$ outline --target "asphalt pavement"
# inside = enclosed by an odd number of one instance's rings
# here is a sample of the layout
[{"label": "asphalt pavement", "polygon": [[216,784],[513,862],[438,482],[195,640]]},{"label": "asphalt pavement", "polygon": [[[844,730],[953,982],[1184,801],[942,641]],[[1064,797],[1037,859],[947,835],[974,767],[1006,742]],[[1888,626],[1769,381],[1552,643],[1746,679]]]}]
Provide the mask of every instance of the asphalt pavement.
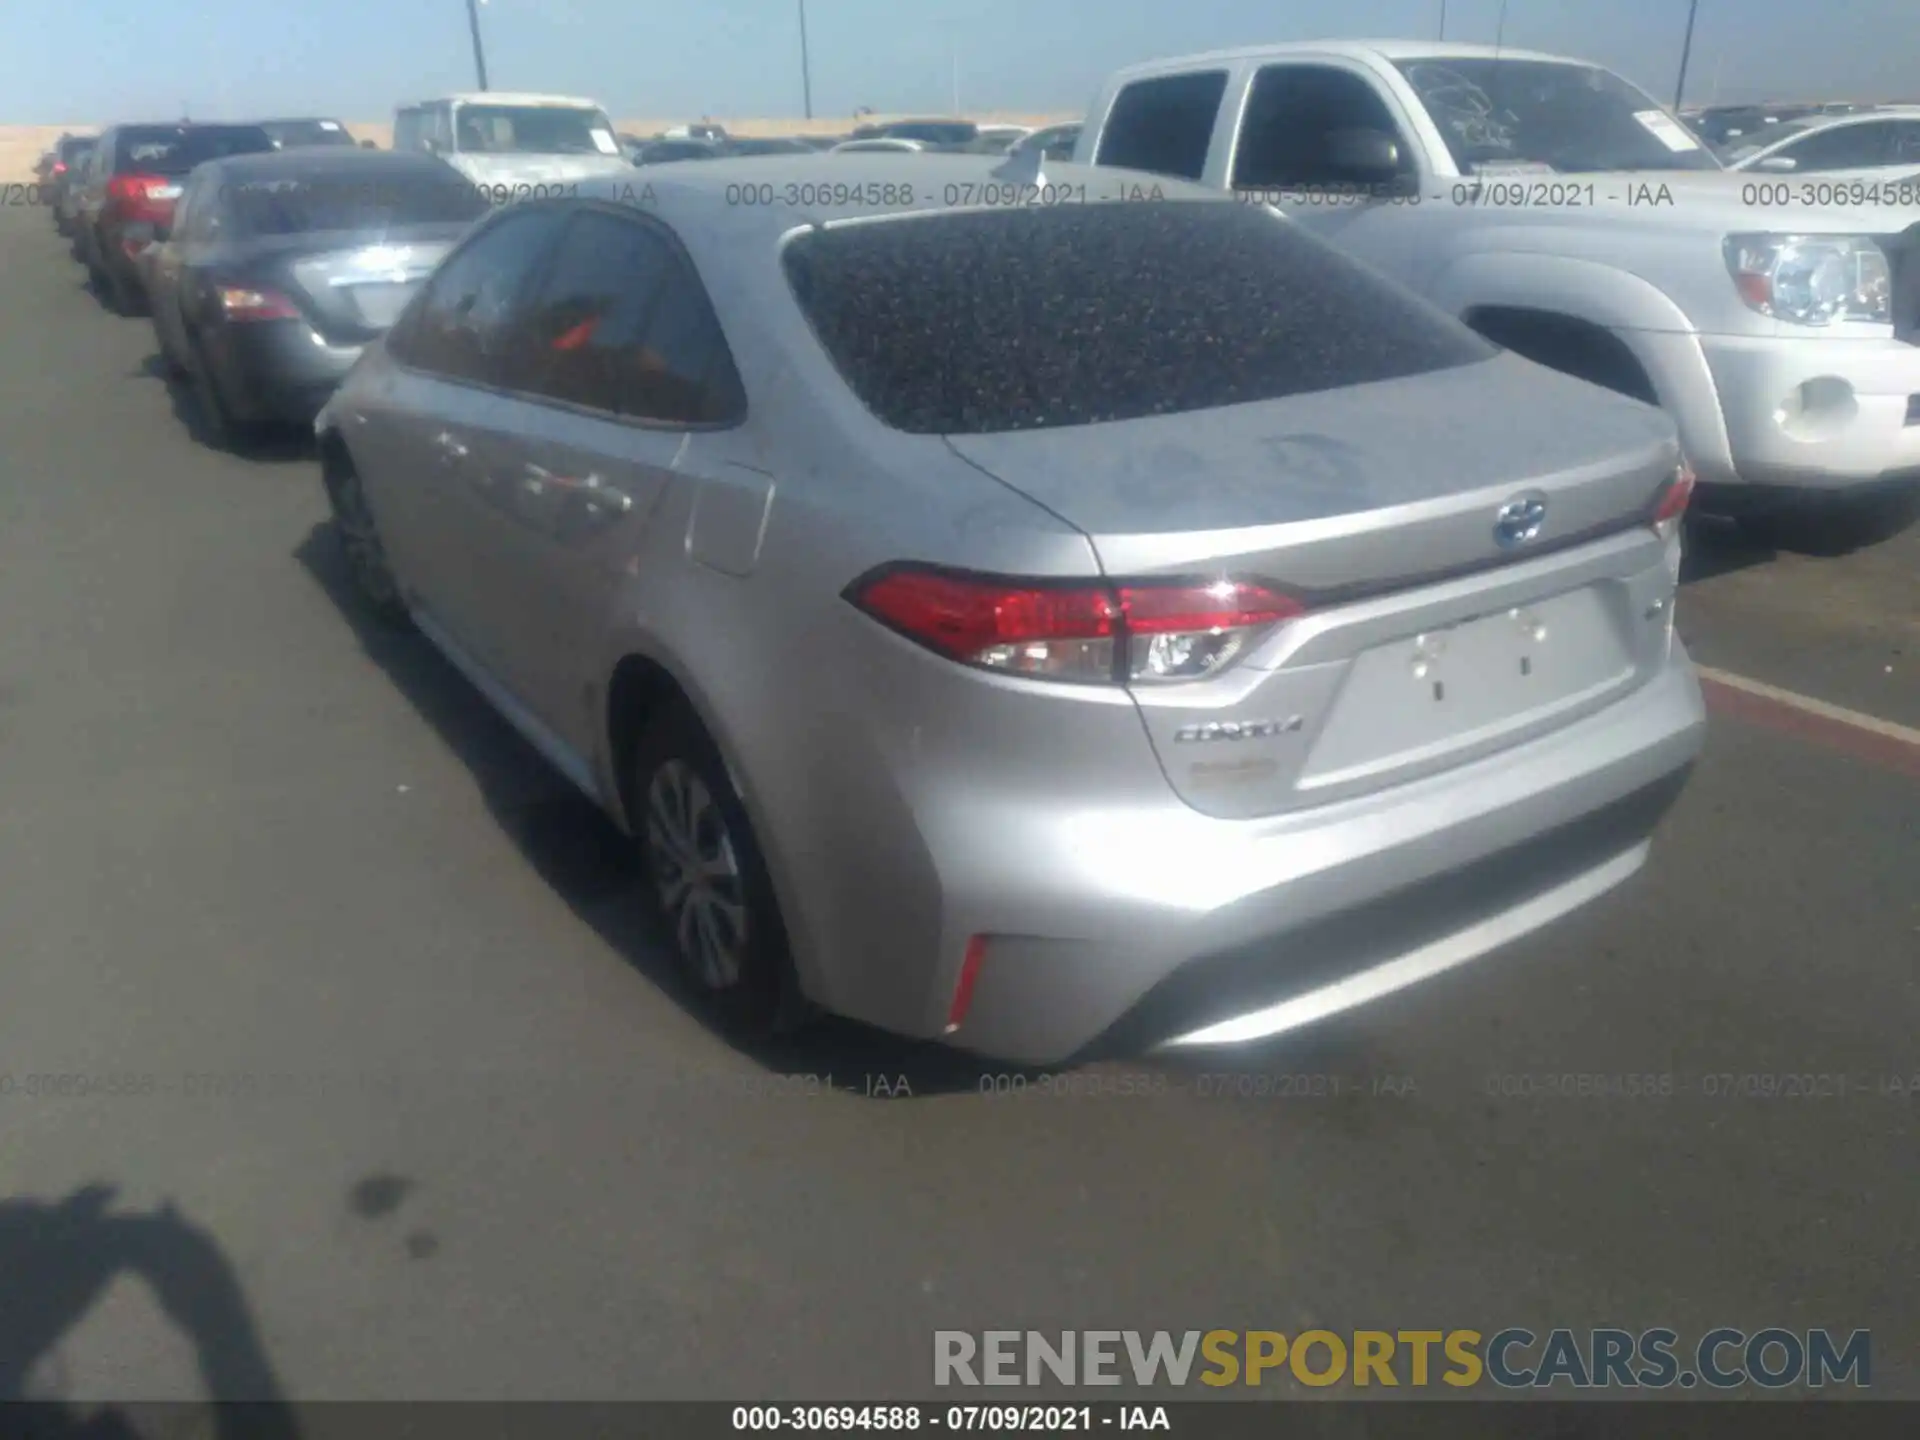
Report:
[{"label": "asphalt pavement", "polygon": [[[1920,779],[1787,729],[1716,716],[1704,762],[1640,878],[1573,922],[1318,1031],[1255,1051],[1015,1079],[837,1024],[757,1056],[719,1040],[675,991],[630,903],[620,842],[422,642],[365,631],[344,595],[313,456],[296,440],[252,460],[210,452],[190,433],[191,401],[158,377],[149,323],[115,317],[89,294],[43,211],[0,211],[0,1191],[0,1384],[73,1399],[198,1397],[204,1384],[306,1398],[891,1398],[929,1395],[935,1329],[1400,1328],[1822,1326],[1873,1331],[1876,1394],[1920,1395],[1920,1238],[1913,1225],[1920,1148]],[[1695,561],[1681,621],[1702,662],[1907,726],[1920,725],[1920,533],[1838,562],[1722,548]],[[1547,1076],[1669,1077],[1596,1097],[1547,1098]],[[35,1094],[60,1075],[86,1077],[87,1094]]]}]

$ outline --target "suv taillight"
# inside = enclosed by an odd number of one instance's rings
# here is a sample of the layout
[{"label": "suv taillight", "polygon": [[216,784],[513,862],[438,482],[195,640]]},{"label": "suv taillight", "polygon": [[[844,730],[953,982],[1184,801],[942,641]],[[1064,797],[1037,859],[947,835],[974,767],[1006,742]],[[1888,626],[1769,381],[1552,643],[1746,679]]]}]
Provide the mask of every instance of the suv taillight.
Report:
[{"label": "suv taillight", "polygon": [[868,615],[927,648],[965,665],[1028,678],[1082,683],[1155,684],[1197,679],[1220,672],[1275,626],[1304,612],[1299,602],[1256,583],[1235,580],[1095,582],[1000,578],[908,565],[888,567],[848,589],[847,598]]},{"label": "suv taillight", "polygon": [[279,293],[269,290],[222,286],[217,292],[223,318],[229,321],[249,322],[301,318],[301,312],[291,301]]},{"label": "suv taillight", "polygon": [[108,208],[119,218],[131,221],[151,221],[164,218],[178,192],[177,183],[161,175],[115,175],[107,181],[105,193]]}]

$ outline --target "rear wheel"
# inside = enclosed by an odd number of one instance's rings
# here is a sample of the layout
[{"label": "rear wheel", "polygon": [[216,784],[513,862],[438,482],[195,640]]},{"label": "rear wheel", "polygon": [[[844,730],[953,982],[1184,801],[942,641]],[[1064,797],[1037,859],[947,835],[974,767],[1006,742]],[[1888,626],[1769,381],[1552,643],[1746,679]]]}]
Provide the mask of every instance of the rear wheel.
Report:
[{"label": "rear wheel", "polygon": [[121,269],[109,270],[110,296],[113,308],[117,314],[127,317],[138,317],[146,312],[146,298],[143,289],[138,280],[128,277]]},{"label": "rear wheel", "polygon": [[1771,549],[1825,558],[1837,558],[1888,539],[1920,520],[1920,487],[1902,488],[1850,496],[1842,494],[1786,501],[1735,516],[1739,526],[1752,540]]},{"label": "rear wheel", "polygon": [[255,436],[256,430],[235,417],[221,393],[212,362],[196,339],[189,337],[190,351],[188,370],[203,441],[212,448],[243,454]]},{"label": "rear wheel", "polygon": [[755,1036],[770,1033],[798,1008],[782,1003],[797,996],[784,928],[766,868],[743,805],[709,736],[684,706],[672,705],[655,715],[633,745],[628,806],[643,849],[647,899],[665,931],[681,974],[729,1027]]}]

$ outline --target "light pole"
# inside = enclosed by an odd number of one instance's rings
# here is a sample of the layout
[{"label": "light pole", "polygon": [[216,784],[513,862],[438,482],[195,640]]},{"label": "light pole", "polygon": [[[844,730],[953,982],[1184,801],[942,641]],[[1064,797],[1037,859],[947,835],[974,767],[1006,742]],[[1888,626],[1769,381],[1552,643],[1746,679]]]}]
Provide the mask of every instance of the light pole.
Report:
[{"label": "light pole", "polygon": [[810,69],[806,19],[806,0],[798,0],[803,89],[803,97],[805,118],[809,120],[813,119],[811,97]]},{"label": "light pole", "polygon": [[479,0],[466,0],[479,91],[486,92],[489,88],[478,11]]},{"label": "light pole", "polygon": [[1674,108],[1677,113],[1681,106],[1689,60],[1699,0],[1690,0],[1687,26],[1676,89]]},{"label": "light pole", "polygon": [[1444,40],[1447,9],[1447,0],[1440,0],[1439,9],[1439,23],[1438,38]]}]

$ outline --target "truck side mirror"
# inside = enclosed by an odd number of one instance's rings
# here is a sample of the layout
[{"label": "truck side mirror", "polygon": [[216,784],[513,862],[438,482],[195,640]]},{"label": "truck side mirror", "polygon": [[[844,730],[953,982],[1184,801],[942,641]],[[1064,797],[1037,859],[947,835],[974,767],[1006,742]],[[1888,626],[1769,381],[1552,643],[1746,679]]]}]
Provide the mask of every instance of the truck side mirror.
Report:
[{"label": "truck side mirror", "polygon": [[1410,193],[1417,189],[1418,179],[1404,168],[1400,144],[1393,134],[1370,128],[1353,128],[1330,131],[1326,137],[1327,159],[1333,169],[1343,173],[1343,179],[1368,187],[1381,196]]},{"label": "truck side mirror", "polygon": [[377,142],[370,138],[361,140],[360,144],[362,148],[370,149],[378,149]]}]

